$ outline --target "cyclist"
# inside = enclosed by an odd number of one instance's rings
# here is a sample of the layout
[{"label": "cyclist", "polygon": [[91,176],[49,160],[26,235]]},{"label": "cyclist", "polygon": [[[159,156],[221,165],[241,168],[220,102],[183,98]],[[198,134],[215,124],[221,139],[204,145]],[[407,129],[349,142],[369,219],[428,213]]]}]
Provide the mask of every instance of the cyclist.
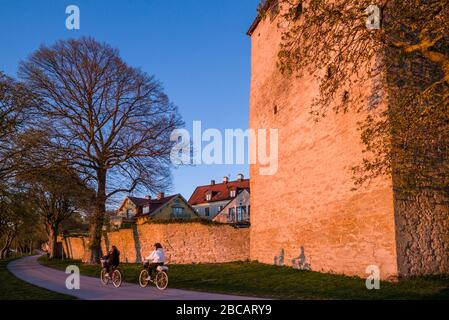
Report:
[{"label": "cyclist", "polygon": [[120,253],[119,251],[115,245],[114,244],[111,248],[111,249],[107,255],[102,258],[105,260],[104,267],[105,267],[107,272],[106,276],[112,278],[112,274],[113,270],[117,268],[120,262],[119,255],[120,257]]},{"label": "cyclist", "polygon": [[149,277],[145,280],[151,280],[152,276],[156,271],[158,266],[162,266],[164,265],[165,257],[164,251],[161,244],[156,242],[154,246],[155,248],[150,255],[145,258],[145,265],[149,270]]}]

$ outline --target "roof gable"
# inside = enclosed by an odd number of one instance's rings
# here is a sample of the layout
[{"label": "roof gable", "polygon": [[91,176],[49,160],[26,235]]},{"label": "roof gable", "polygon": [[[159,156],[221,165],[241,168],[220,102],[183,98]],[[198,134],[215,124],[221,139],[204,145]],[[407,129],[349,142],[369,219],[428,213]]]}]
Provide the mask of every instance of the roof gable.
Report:
[{"label": "roof gable", "polygon": [[136,209],[140,209],[138,208],[141,207],[147,204],[150,200],[146,198],[141,198],[129,196],[127,196],[123,201],[119,207],[118,211],[121,211],[126,204],[126,203],[130,202]]},{"label": "roof gable", "polygon": [[249,196],[250,194],[248,189],[243,189],[238,192],[237,196],[228,202],[213,218],[214,222],[216,218],[222,215],[227,215],[229,210],[229,208],[231,208],[235,206],[235,202],[238,202],[242,200],[242,198],[247,197],[249,202]]},{"label": "roof gable", "polygon": [[172,196],[168,196],[161,199],[154,199],[148,200],[148,202],[142,207],[147,208],[148,206],[148,212],[142,213],[142,215],[152,215],[161,208],[163,207],[174,199],[177,195],[170,195]]},{"label": "roof gable", "polygon": [[162,209],[173,202],[176,199],[178,199],[191,209],[194,214],[196,214],[195,210],[193,209],[184,197],[180,194],[176,194],[174,195],[168,196],[158,200],[159,199],[153,199],[149,200],[147,199],[146,198],[147,202],[144,206],[145,207],[149,207],[149,208],[148,212],[136,215],[136,217],[143,216],[153,216],[157,213]]},{"label": "roof gable", "polygon": [[127,198],[137,207],[147,205],[150,200],[146,198],[130,197]]}]

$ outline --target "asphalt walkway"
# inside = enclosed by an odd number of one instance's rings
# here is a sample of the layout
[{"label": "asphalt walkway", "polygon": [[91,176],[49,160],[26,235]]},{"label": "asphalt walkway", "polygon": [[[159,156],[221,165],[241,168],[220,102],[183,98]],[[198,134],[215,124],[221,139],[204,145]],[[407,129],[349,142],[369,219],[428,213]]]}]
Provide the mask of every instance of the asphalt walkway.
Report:
[{"label": "asphalt walkway", "polygon": [[80,276],[80,290],[71,290],[67,289],[65,284],[68,274],[62,271],[44,266],[38,263],[39,256],[31,256],[15,260],[9,263],[7,269],[18,278],[35,285],[53,291],[69,295],[74,296],[80,299],[95,300],[253,300],[257,298],[218,294],[168,288],[163,292],[154,287],[142,288],[137,284],[123,282],[121,288],[116,288],[111,284],[106,286],[102,284],[99,278],[84,276]]}]

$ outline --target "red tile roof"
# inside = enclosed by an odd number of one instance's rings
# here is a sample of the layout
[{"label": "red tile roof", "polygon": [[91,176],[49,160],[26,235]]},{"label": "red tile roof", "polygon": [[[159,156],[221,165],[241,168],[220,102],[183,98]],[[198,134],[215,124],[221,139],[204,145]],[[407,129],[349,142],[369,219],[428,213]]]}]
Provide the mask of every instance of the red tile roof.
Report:
[{"label": "red tile roof", "polygon": [[[232,199],[230,195],[231,190],[237,190],[237,194],[239,189],[247,189],[249,192],[249,179],[243,179],[241,180],[231,181],[226,183],[222,183],[211,185],[200,186],[195,189],[188,202],[190,205],[194,205],[202,203],[208,203],[212,202],[228,200]],[[213,193],[210,201],[206,200],[206,193]]]}]

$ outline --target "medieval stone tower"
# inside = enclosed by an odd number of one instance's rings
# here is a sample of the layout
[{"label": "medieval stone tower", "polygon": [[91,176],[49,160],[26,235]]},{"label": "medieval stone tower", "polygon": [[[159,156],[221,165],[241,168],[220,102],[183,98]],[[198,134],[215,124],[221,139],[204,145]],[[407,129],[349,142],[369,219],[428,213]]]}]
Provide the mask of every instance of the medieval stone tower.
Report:
[{"label": "medieval stone tower", "polygon": [[[357,124],[365,115],[351,113],[338,115],[330,114],[318,123],[314,122],[309,112],[312,99],[317,95],[318,85],[311,77],[287,78],[281,75],[276,65],[282,31],[278,27],[278,18],[256,18],[248,33],[252,41],[252,65],[250,107],[250,129],[277,128],[279,132],[279,164],[277,173],[273,176],[259,175],[259,164],[251,165],[251,234],[250,253],[251,259],[266,263],[309,268],[315,271],[332,272],[352,275],[367,276],[366,268],[371,265],[379,266],[381,278],[386,279],[401,275],[428,274],[449,272],[447,241],[427,234],[432,232],[433,212],[427,212],[426,220],[414,219],[419,228],[409,218],[421,216],[420,212],[405,212],[396,201],[391,177],[379,178],[363,189],[352,191],[354,185],[350,168],[362,160],[362,146]],[[449,220],[442,224],[448,229]],[[438,234],[444,236],[444,230]]]}]

